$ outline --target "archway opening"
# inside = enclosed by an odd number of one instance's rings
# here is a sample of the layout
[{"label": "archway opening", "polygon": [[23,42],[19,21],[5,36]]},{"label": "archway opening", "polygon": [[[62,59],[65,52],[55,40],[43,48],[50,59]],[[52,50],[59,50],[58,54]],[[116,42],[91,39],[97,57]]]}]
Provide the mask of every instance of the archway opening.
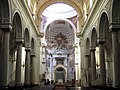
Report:
[{"label": "archway opening", "polygon": [[63,83],[65,80],[65,69],[62,67],[58,67],[57,69],[56,67],[55,74],[55,81],[57,81],[57,83]]},{"label": "archway opening", "polygon": [[10,70],[9,75],[10,73],[10,79],[11,77],[9,85],[11,86],[12,85],[16,84],[17,79],[16,78],[17,75],[16,75],[18,72],[17,73],[18,69],[17,71],[18,68],[17,67],[21,68],[21,67],[20,63],[21,64],[20,62],[18,67],[18,57],[19,59],[18,55],[19,51],[18,46],[19,48],[18,42],[19,44],[22,40],[21,41],[22,35],[22,27],[20,14],[17,12],[15,12],[12,22],[12,30],[10,32],[10,39],[9,44],[10,44],[9,48],[10,52],[9,53],[10,57],[9,55],[10,59],[9,67],[13,67],[8,70]]},{"label": "archway opening", "polygon": [[[113,69],[111,61],[112,61],[112,53],[113,55],[112,50],[112,35],[109,29],[109,21],[108,16],[106,12],[103,12],[100,19],[99,32],[99,38],[100,40],[98,41],[103,42],[103,54],[104,58],[103,58],[105,62],[102,64],[104,64],[104,69],[102,65],[101,67],[101,63],[100,65],[100,69],[102,69],[103,68],[103,70],[100,71],[104,71],[104,75],[105,77],[104,82],[108,83],[106,84],[110,83],[111,84],[112,83],[111,80],[113,77],[111,73],[112,69]],[[100,46],[99,48],[100,51]],[[101,56],[100,59],[101,61]],[[98,44],[100,45],[100,43]]]},{"label": "archway opening", "polygon": [[[76,36],[76,32],[78,28],[78,24],[77,22],[78,16],[79,16],[77,11],[72,7],[66,3],[61,2],[59,3],[57,2],[47,7],[44,11],[41,16],[42,17],[42,21],[40,27],[41,25],[41,30],[44,34],[44,36],[41,40],[42,46],[42,52],[44,52],[43,56],[42,54],[43,60],[41,61],[45,62],[46,66],[45,67],[45,64],[43,68],[47,68],[43,70],[40,71],[43,71],[46,77],[46,79],[52,80],[57,80],[55,79],[54,78],[53,72],[55,67],[57,66],[57,62],[62,61],[61,65],[62,64],[65,67],[69,68],[67,69],[66,80],[73,81],[71,80],[75,79],[73,80],[78,79],[76,80],[80,79],[80,75],[75,75],[75,72],[79,73],[80,72],[80,68],[77,67],[80,67],[79,58],[78,56],[80,56],[79,49],[79,40]],[[57,73],[61,71],[56,70]],[[65,77],[61,79],[65,80]],[[47,69],[48,71],[44,71]],[[50,65],[47,64],[49,63]],[[62,60],[61,59],[62,57]],[[75,64],[76,63],[78,64]],[[64,70],[63,71],[64,73]]]},{"label": "archway opening", "polygon": [[76,21],[77,23],[78,14],[74,8],[67,4],[63,3],[55,3],[51,5],[46,8],[43,12],[41,16],[42,17],[41,28],[42,29],[44,30],[44,26],[45,28],[46,24],[50,24],[52,22],[56,20],[62,19],[66,19],[73,24],[72,28],[73,27],[77,25]]}]

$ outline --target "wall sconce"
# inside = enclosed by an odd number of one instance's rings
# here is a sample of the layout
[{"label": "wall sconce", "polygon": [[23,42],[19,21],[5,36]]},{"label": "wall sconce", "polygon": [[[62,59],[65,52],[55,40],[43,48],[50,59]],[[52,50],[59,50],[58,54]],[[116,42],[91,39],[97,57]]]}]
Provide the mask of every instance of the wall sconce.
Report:
[{"label": "wall sconce", "polygon": [[16,61],[15,56],[14,57],[10,57],[9,61],[12,62],[12,63]]},{"label": "wall sconce", "polygon": [[21,66],[24,68],[26,66],[24,60],[23,63]]},{"label": "wall sconce", "polygon": [[96,67],[98,68],[100,66],[97,60]]},{"label": "wall sconce", "polygon": [[14,62],[16,62],[16,60],[15,59],[9,60],[9,61],[13,63]]}]

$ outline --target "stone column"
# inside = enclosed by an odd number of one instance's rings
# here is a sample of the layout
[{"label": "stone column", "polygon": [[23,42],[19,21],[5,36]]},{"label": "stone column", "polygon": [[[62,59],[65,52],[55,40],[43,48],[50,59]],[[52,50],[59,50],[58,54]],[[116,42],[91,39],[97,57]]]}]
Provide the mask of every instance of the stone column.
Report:
[{"label": "stone column", "polygon": [[105,41],[100,40],[99,43],[99,52],[100,66],[100,79],[101,85],[104,85],[102,86],[106,85],[106,71],[105,64],[105,60],[104,47],[103,46]]},{"label": "stone column", "polygon": [[19,39],[16,40],[17,44],[17,53],[16,66],[15,79],[15,84],[16,86],[20,86],[21,84],[21,67],[22,53],[22,40],[17,40]]},{"label": "stone column", "polygon": [[31,54],[31,84],[35,84],[35,54]]},{"label": "stone column", "polygon": [[96,80],[96,62],[95,53],[95,49],[93,48],[91,48],[90,54],[91,52],[90,56],[91,54],[91,72],[92,82]]},{"label": "stone column", "polygon": [[10,34],[9,29],[5,31],[4,32],[3,40],[2,47],[1,57],[0,61],[1,59],[0,68],[0,86],[7,87],[7,86],[9,82],[8,83],[9,73],[9,48]]},{"label": "stone column", "polygon": [[53,77],[53,67],[54,69],[53,64],[53,58],[52,56],[51,63],[51,79],[54,80]]},{"label": "stone column", "polygon": [[118,38],[118,34],[117,29],[116,31],[112,31],[112,43],[113,57],[113,67],[114,81],[115,87],[120,87],[120,63],[119,50],[120,50],[119,47]]},{"label": "stone column", "polygon": [[87,87],[91,86],[90,85],[90,78],[89,65],[89,59],[90,55],[87,51],[85,54],[85,58],[86,70],[87,82]]},{"label": "stone column", "polygon": [[56,57],[52,56],[53,60],[52,58],[52,64],[53,62],[52,67],[53,65],[52,70],[52,75],[54,81],[55,79],[55,71],[54,73],[55,69],[55,66],[54,68],[55,64],[55,58]]},{"label": "stone column", "polygon": [[30,48],[25,48],[26,53],[25,64],[25,85],[30,85]]},{"label": "stone column", "polygon": [[68,58],[69,58],[68,56],[66,60],[68,61],[64,64],[67,64],[66,68],[67,66],[67,73],[66,71],[67,77],[66,79],[69,80],[70,79],[69,74],[70,76],[70,68],[69,64],[70,66],[69,62]]}]

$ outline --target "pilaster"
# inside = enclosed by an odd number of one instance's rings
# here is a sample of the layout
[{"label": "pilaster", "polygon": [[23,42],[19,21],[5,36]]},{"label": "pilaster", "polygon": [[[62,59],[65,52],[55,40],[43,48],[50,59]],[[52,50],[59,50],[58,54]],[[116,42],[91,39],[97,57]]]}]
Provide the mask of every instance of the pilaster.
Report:
[{"label": "pilaster", "polygon": [[2,51],[1,49],[2,53],[1,51],[1,57],[0,70],[0,86],[3,87],[7,87],[9,83],[9,78],[8,80],[9,76],[9,48],[10,44],[9,46],[10,38],[10,29],[6,27],[5,27],[1,29],[4,33],[3,37],[3,41],[1,46],[2,48],[1,47]]},{"label": "pilaster", "polygon": [[31,48],[30,47],[26,47],[25,49],[26,53],[25,62],[25,85],[30,85],[30,52]]},{"label": "pilaster", "polygon": [[99,59],[100,63],[100,79],[101,85],[104,85],[102,86],[106,85],[106,71],[105,64],[105,60],[104,47],[105,39],[104,38],[100,38],[98,39],[99,49],[99,57],[100,61]]},{"label": "pilaster", "polygon": [[17,53],[16,66],[15,79],[15,85],[17,86],[21,86],[21,67],[22,53],[22,49],[23,39],[21,38],[17,39],[16,38],[17,48]]}]

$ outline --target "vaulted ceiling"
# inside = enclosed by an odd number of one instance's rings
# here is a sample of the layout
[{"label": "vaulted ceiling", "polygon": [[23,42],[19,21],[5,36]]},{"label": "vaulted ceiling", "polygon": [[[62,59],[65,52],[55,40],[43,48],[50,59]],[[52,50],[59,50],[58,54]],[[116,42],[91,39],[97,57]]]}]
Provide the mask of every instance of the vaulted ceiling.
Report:
[{"label": "vaulted ceiling", "polygon": [[[93,4],[95,0],[23,0],[27,2],[32,14],[34,14],[34,18],[37,25],[38,26],[40,26],[41,17],[42,13],[46,10],[45,9],[51,5],[58,3],[63,3],[69,5],[73,8],[75,8],[73,9],[77,12],[77,16],[79,17],[80,24],[82,27],[84,23],[86,18],[86,14],[88,14],[90,9]],[[65,8],[61,7],[61,9],[65,10]],[[72,12],[71,14],[73,14]]]},{"label": "vaulted ceiling", "polygon": [[[91,3],[92,2],[95,0],[27,0],[30,1],[29,8],[30,6],[31,12],[33,12],[35,16],[36,25],[37,24],[41,28],[43,32],[45,36],[45,41],[47,44],[46,48],[49,49],[53,49],[51,48],[58,49],[66,49],[71,51],[71,50],[73,51],[75,47],[74,48],[75,42],[75,32],[77,28],[77,21],[79,17],[79,26],[83,26],[83,25],[85,21],[86,14],[89,14],[86,12],[89,12]],[[66,8],[63,8],[62,5],[59,7],[58,11],[49,11],[48,7],[54,4],[59,4],[57,3],[69,5],[71,8],[70,10],[66,10]],[[61,17],[59,18],[58,18],[53,21],[47,25],[49,15],[51,18],[52,16],[52,21],[57,15]],[[63,20],[61,19],[66,19],[70,21],[70,22]],[[57,7],[51,7],[54,9]],[[51,14],[55,13],[54,14],[54,15]],[[42,21],[42,26],[41,24]]]}]

